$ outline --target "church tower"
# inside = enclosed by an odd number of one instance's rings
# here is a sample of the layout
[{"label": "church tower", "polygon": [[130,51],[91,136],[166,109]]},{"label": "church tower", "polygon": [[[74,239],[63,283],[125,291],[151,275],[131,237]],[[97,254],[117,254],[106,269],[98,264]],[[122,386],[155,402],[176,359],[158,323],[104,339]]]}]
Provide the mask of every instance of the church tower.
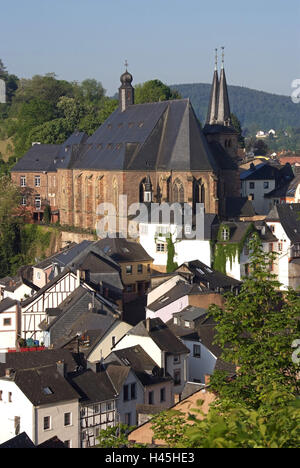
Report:
[{"label": "church tower", "polygon": [[122,112],[124,112],[128,107],[129,106],[134,104],[134,89],[132,85],[133,78],[131,74],[128,72],[127,68],[128,64],[126,60],[125,64],[126,70],[120,77],[121,85],[119,89],[119,105]]},{"label": "church tower", "polygon": [[209,106],[206,123],[209,125],[213,125],[217,122],[218,108],[219,85],[218,70],[217,65],[218,67],[218,64],[217,49],[215,49],[216,54],[215,57],[215,68],[213,77],[213,81],[211,91]]},{"label": "church tower", "polygon": [[216,141],[221,144],[227,153],[231,156],[233,160],[236,160],[238,155],[238,134],[232,125],[230,105],[224,63],[224,47],[222,47],[222,62],[220,75],[220,79],[218,81],[217,58],[216,56],[215,69],[211,91],[211,95],[206,124],[204,128],[204,133],[209,143],[210,142]]}]

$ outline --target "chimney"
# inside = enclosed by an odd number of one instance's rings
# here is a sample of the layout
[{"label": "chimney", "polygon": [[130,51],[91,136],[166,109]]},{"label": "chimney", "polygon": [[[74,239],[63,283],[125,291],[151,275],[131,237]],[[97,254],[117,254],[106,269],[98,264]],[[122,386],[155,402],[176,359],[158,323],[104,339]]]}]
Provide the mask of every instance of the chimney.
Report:
[{"label": "chimney", "polygon": [[67,365],[63,362],[65,361],[58,361],[56,364],[58,373],[63,377],[67,377],[66,376]]},{"label": "chimney", "polygon": [[11,368],[6,368],[5,371],[5,377],[11,379],[13,378],[15,374],[15,370]]},{"label": "chimney", "polygon": [[206,373],[204,377],[205,381],[205,385],[207,386],[211,384],[210,383],[211,376],[207,374]]},{"label": "chimney", "polygon": [[147,332],[150,332],[151,326],[151,320],[150,318],[146,318],[146,328]]}]

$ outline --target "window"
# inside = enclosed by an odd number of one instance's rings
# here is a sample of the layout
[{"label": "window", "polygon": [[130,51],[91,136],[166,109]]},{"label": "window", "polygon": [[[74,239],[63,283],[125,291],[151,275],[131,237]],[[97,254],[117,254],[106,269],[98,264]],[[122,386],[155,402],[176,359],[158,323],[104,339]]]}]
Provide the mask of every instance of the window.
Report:
[{"label": "window", "polygon": [[193,345],[193,356],[197,358],[201,358],[201,345]]},{"label": "window", "polygon": [[114,335],[112,338],[112,347],[114,347],[116,343],[116,338]]},{"label": "window", "polygon": [[131,385],[131,400],[133,400],[137,398],[136,391],[136,384],[134,383],[132,384]]},{"label": "window", "polygon": [[129,401],[129,389],[128,385],[124,385],[123,388],[123,401]]},{"label": "window", "polygon": [[149,405],[153,405],[154,403],[154,392],[152,391],[150,391],[148,395],[148,403]]},{"label": "window", "polygon": [[26,178],[25,176],[21,176],[20,179],[20,186],[22,187],[26,187]]},{"label": "window", "polygon": [[180,355],[176,355],[175,357],[174,355],[174,361],[173,359],[174,364],[177,364],[181,362],[181,358]]},{"label": "window", "polygon": [[40,176],[35,176],[35,187],[40,187]]},{"label": "window", "polygon": [[36,209],[40,209],[41,207],[41,199],[40,195],[36,195],[38,196],[35,196],[35,207]]},{"label": "window", "polygon": [[25,196],[23,196],[21,200],[21,204],[22,206],[26,206],[27,204],[27,200]]},{"label": "window", "polygon": [[41,273],[39,272],[36,273],[36,277],[39,281],[41,278]]},{"label": "window", "polygon": [[160,391],[160,402],[164,402],[166,399],[166,393],[165,388],[161,388]]},{"label": "window", "polygon": [[8,402],[12,402],[12,392],[8,392]]},{"label": "window", "polygon": [[97,414],[99,413],[99,407],[100,409],[99,405],[95,405],[94,408],[94,413]]},{"label": "window", "polygon": [[249,184],[249,188],[251,189],[255,189],[255,183],[254,182],[250,182]]},{"label": "window", "polygon": [[156,246],[156,251],[159,252],[167,252],[167,244],[161,243],[157,243]]},{"label": "window", "polygon": [[229,240],[230,235],[229,234],[229,229],[226,227],[225,226],[222,230],[222,240],[226,241]]},{"label": "window", "polygon": [[181,371],[179,370],[175,370],[174,373],[174,385],[177,386],[181,385]]},{"label": "window", "polygon": [[64,444],[66,448],[71,448],[71,444],[70,440],[66,440],[65,442],[64,440]]},{"label": "window", "polygon": [[137,271],[140,275],[141,274],[143,273],[143,265],[142,264],[138,264]]},{"label": "window", "polygon": [[185,321],[184,324],[184,325],[186,328],[190,328],[190,322],[189,321]]},{"label": "window", "polygon": [[127,265],[126,268],[126,274],[131,275],[132,273],[132,265]]},{"label": "window", "polygon": [[176,326],[178,323],[178,318],[176,317],[175,316],[173,321]]},{"label": "window", "polygon": [[70,426],[71,424],[71,413],[65,413],[64,416],[64,426]]},{"label": "window", "polygon": [[4,326],[10,326],[11,324],[11,318],[4,318],[3,323]]},{"label": "window", "polygon": [[125,423],[127,426],[131,426],[131,413],[126,413],[125,416]]},{"label": "window", "polygon": [[269,183],[270,182],[266,181],[264,183],[264,187],[265,191],[267,189],[269,189]]},{"label": "window", "polygon": [[0,394],[0,401],[2,401],[2,398],[3,392],[1,389]]},{"label": "window", "polygon": [[44,417],[43,421],[43,425],[44,431],[49,430],[51,427],[51,420],[50,416],[46,416],[48,417]]}]

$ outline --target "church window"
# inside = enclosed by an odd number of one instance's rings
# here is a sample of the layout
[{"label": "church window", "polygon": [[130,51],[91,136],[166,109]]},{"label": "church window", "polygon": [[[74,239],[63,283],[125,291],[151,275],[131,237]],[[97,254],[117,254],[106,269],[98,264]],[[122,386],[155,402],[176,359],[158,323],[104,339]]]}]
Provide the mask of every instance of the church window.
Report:
[{"label": "church window", "polygon": [[173,186],[173,202],[178,203],[184,203],[184,188],[182,182],[178,179],[176,179]]}]

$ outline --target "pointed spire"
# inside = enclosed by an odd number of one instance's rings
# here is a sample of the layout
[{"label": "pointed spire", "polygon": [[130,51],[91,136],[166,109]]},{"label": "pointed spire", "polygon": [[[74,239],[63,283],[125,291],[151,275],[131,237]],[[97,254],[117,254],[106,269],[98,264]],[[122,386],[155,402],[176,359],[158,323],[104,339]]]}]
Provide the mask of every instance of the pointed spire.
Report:
[{"label": "pointed spire", "polygon": [[218,67],[218,56],[217,52],[219,50],[215,49],[215,68],[214,72],[212,85],[210,99],[209,107],[207,117],[207,124],[214,125],[216,122],[218,110],[218,100],[219,88]]},{"label": "pointed spire", "polygon": [[218,106],[217,119],[217,123],[222,125],[229,126],[231,125],[231,114],[229,101],[228,90],[225,72],[224,63],[224,47],[222,47],[222,62],[220,78],[219,91]]}]

